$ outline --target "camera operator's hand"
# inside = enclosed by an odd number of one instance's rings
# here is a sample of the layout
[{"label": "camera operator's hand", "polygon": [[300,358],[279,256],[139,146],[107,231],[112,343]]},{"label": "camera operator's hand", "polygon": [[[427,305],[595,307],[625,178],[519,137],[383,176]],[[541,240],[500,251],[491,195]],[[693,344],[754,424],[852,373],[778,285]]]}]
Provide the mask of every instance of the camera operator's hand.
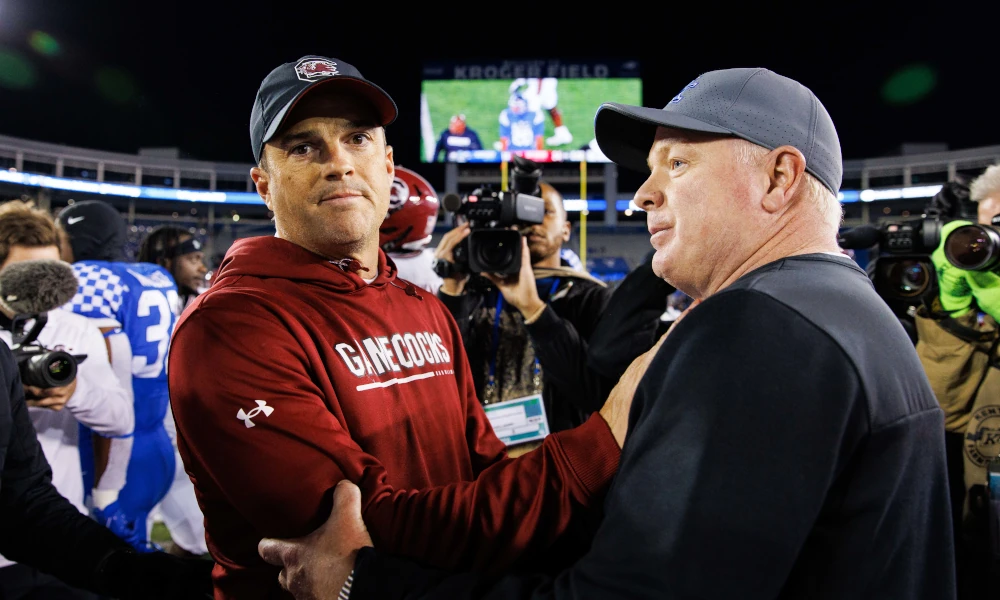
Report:
[{"label": "camera operator's hand", "polygon": [[[472,232],[468,223],[462,223],[443,235],[435,250],[434,255],[436,259],[443,260],[454,263],[454,248]],[[462,293],[465,284],[468,279],[468,274],[455,273],[452,277],[444,278],[441,288],[442,292],[452,295],[458,295]]]},{"label": "camera operator's hand", "polygon": [[545,304],[540,298],[537,289],[526,238],[521,236],[521,263],[519,273],[507,277],[489,273],[483,273],[499,290],[504,295],[504,300],[519,310],[525,318],[533,317],[544,308]]},{"label": "camera operator's hand", "polygon": [[75,392],[77,383],[75,378],[71,383],[65,386],[53,388],[42,388],[31,386],[23,386],[27,406],[32,407],[45,408],[56,411],[61,411]]},{"label": "camera operator's hand", "polygon": [[120,600],[154,600],[199,599],[210,600],[213,596],[213,585],[211,575],[215,563],[211,560],[195,557],[182,558],[163,552],[141,553],[119,550],[108,556],[99,568],[98,584],[104,594]]}]

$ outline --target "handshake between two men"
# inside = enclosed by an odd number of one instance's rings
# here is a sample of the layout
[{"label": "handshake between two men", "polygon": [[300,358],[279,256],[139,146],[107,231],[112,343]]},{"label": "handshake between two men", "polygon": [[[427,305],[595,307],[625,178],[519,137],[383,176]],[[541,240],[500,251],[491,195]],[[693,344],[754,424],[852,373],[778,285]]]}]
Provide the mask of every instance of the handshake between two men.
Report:
[{"label": "handshake between two men", "polygon": [[[353,581],[353,573],[359,550],[374,546],[361,515],[362,502],[360,489],[352,482],[344,480],[336,485],[333,496],[333,506],[328,520],[320,527],[306,536],[293,539],[264,538],[258,545],[259,554],[266,562],[281,568],[279,579],[280,585],[298,600],[338,599],[343,588],[349,591]],[[673,326],[663,334],[653,347],[632,362],[613,389],[600,413],[607,423],[620,447],[624,444],[632,400],[640,381],[645,375],[654,357],[671,331],[700,301],[694,301],[674,322]]]}]

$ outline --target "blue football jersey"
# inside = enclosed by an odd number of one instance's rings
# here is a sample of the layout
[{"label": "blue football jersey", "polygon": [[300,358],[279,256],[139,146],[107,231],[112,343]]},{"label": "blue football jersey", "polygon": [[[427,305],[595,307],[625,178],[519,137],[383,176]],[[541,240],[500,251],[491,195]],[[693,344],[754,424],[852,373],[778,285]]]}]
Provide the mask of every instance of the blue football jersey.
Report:
[{"label": "blue football jersey", "polygon": [[527,111],[517,115],[509,109],[504,109],[499,115],[499,137],[507,137],[511,141],[508,150],[536,150],[535,141],[536,137],[544,134],[544,115],[539,111]]},{"label": "blue football jersey", "polygon": [[136,430],[157,427],[163,423],[169,404],[166,370],[166,359],[169,341],[175,325],[179,296],[176,284],[167,270],[155,264],[96,261],[80,261],[72,264],[79,283],[78,291],[68,306],[73,312],[110,323],[116,320],[131,344],[132,358],[132,369]]}]

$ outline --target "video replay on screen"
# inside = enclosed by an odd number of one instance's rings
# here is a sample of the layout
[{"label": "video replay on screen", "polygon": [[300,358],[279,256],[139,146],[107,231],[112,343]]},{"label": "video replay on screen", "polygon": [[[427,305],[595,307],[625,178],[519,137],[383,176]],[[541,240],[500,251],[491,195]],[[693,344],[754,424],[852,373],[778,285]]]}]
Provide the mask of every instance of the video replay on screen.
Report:
[{"label": "video replay on screen", "polygon": [[436,62],[424,64],[421,88],[421,160],[427,163],[502,163],[516,154],[541,163],[576,162],[609,162],[596,145],[593,124],[596,110],[604,101],[642,105],[642,86],[638,60],[576,61],[540,60],[499,60],[491,62]]}]

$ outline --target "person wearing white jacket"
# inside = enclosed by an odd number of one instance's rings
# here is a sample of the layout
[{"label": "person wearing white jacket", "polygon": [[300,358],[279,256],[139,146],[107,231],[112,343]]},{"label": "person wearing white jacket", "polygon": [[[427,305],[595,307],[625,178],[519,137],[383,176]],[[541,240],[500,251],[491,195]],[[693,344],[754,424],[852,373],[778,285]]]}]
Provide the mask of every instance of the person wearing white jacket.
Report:
[{"label": "person wearing white jacket", "polygon": [[[88,357],[78,365],[75,388],[62,405],[54,404],[50,407],[30,406],[29,412],[45,455],[53,470],[53,483],[57,489],[84,513],[88,512],[84,503],[84,492],[77,441],[79,424],[83,423],[100,434],[109,437],[128,436],[134,427],[134,414],[130,397],[111,368],[103,336],[90,320],[60,307],[48,312],[48,321],[36,341],[45,348],[62,350],[72,354],[84,354]],[[0,337],[11,346],[11,331],[2,329]],[[9,322],[9,315],[0,315],[0,322]]]}]

